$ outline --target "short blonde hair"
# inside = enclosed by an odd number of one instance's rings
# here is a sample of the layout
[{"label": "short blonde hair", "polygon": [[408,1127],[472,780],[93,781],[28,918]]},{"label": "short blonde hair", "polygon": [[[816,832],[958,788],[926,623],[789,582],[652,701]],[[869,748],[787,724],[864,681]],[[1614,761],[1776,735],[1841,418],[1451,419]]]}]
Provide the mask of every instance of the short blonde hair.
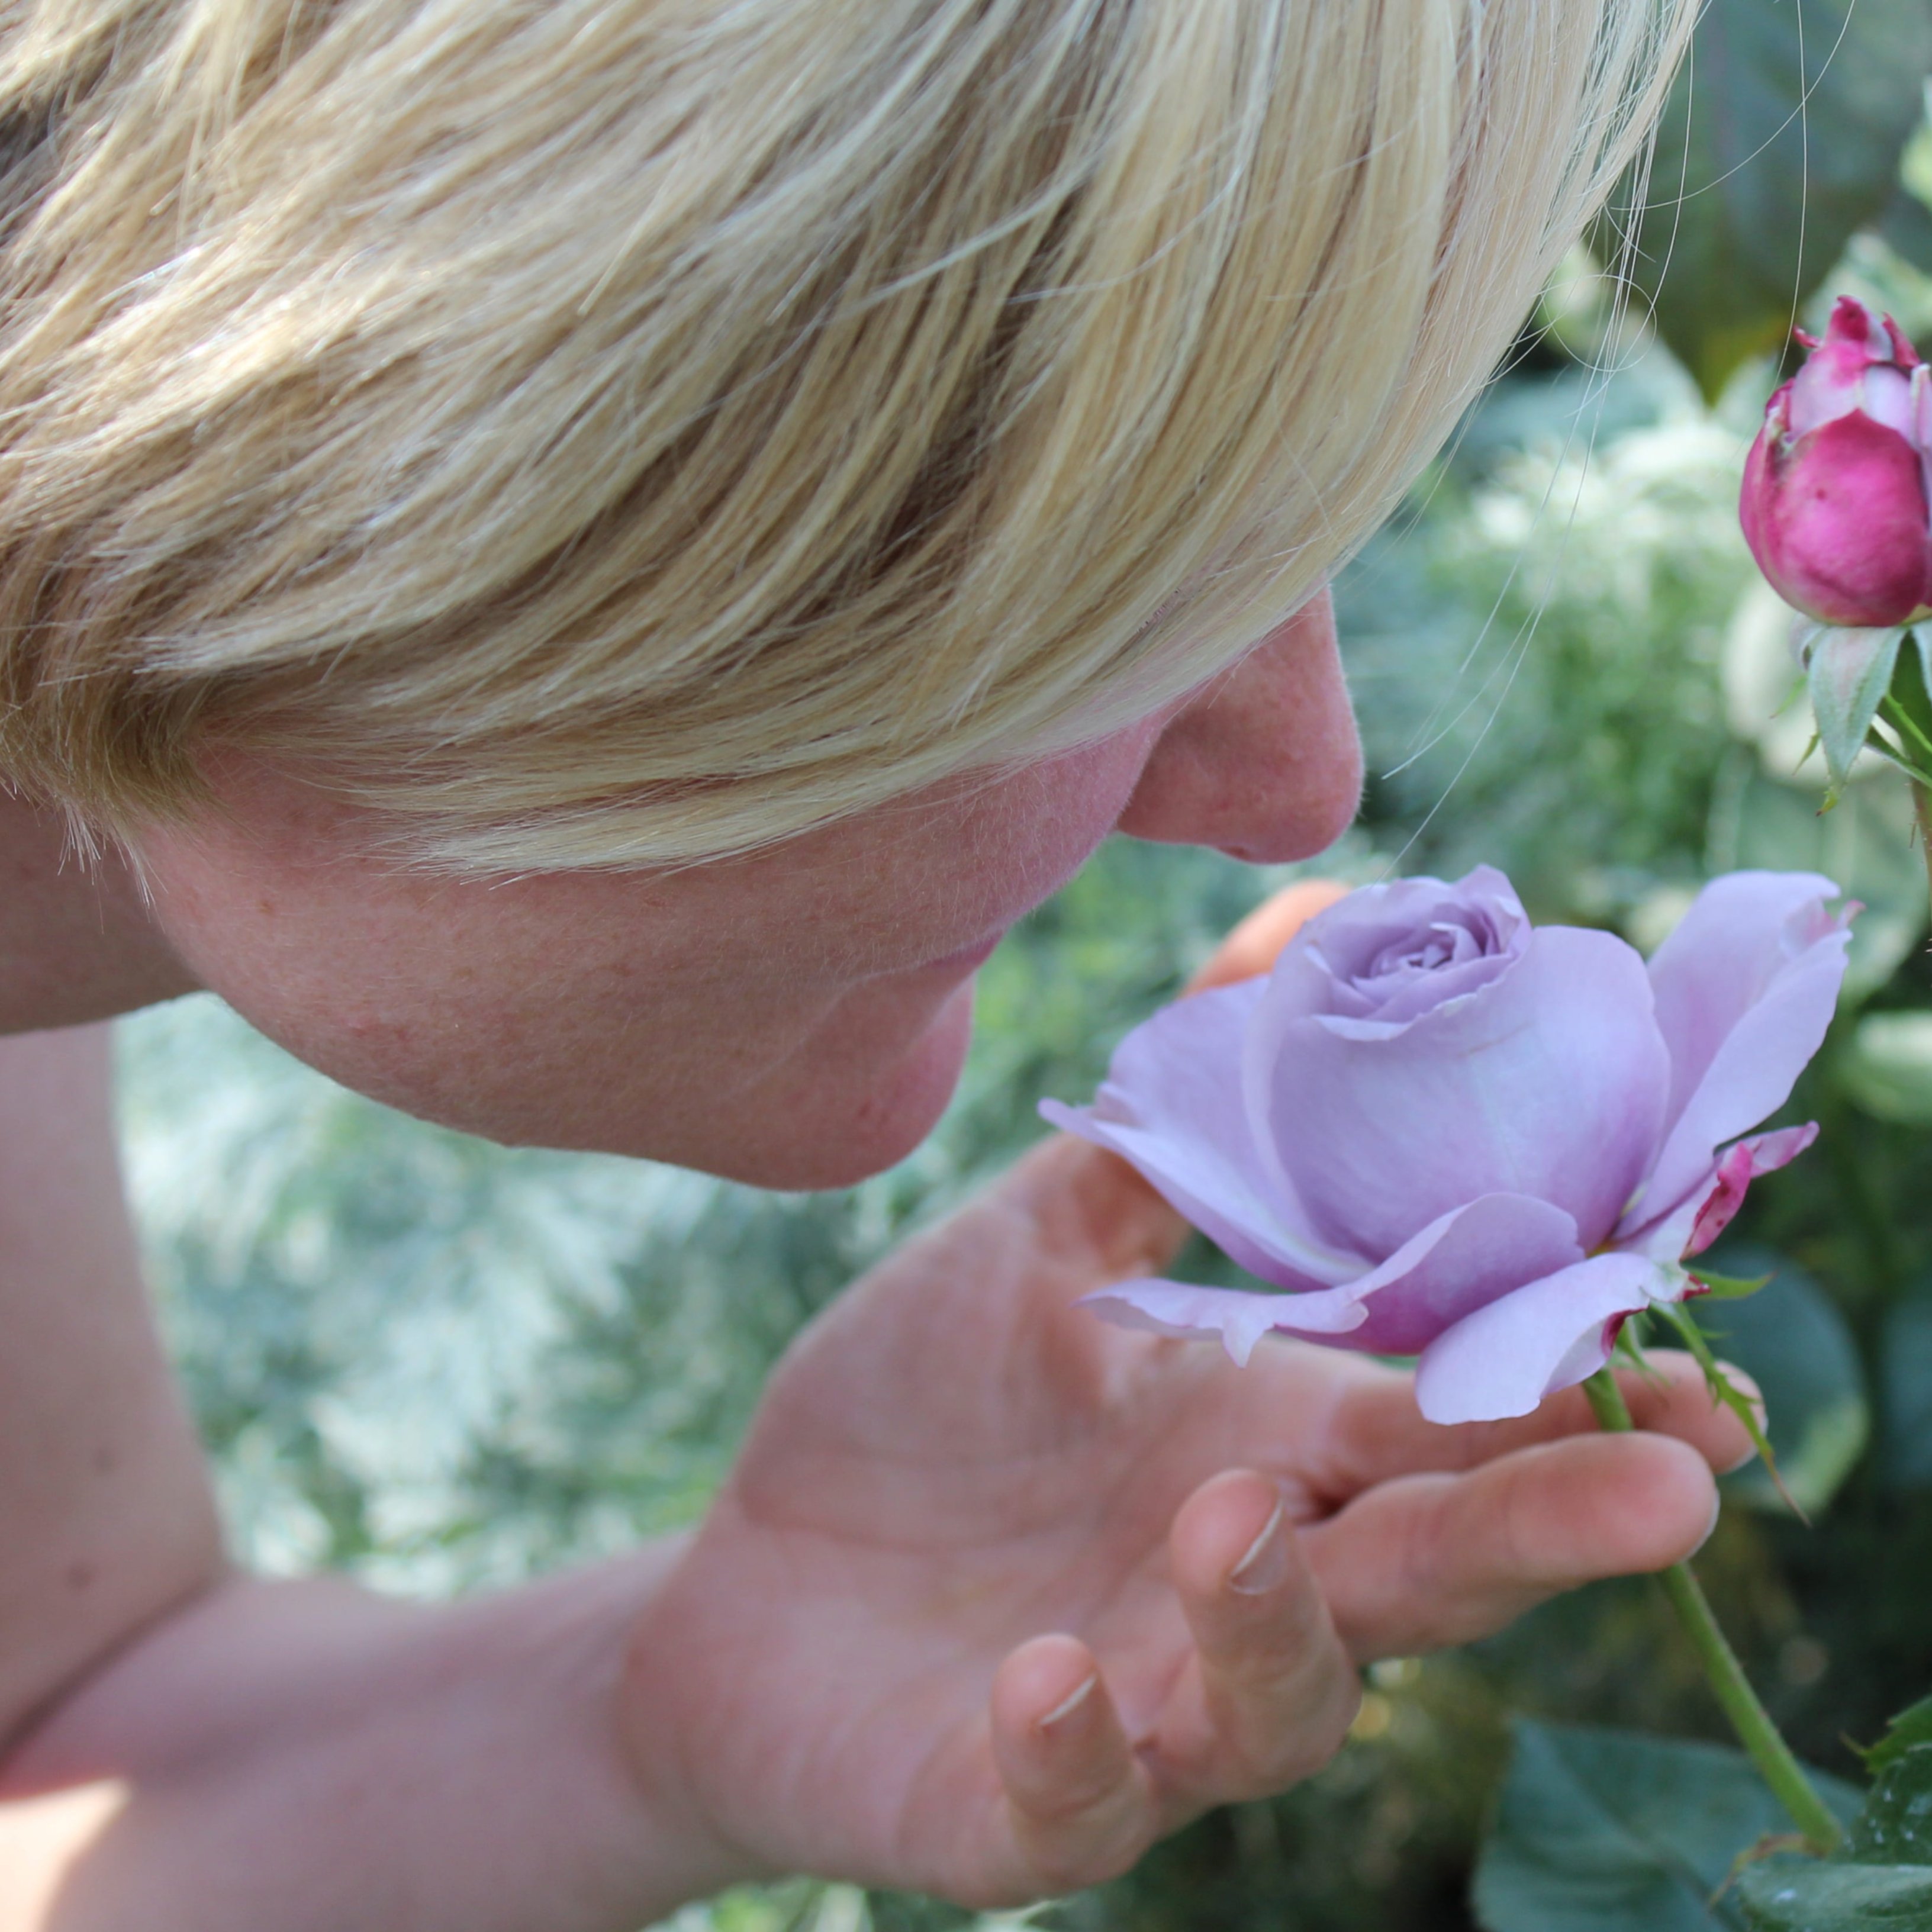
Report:
[{"label": "short blonde hair", "polygon": [[1682,0],[22,0],[1,38],[0,774],[113,832],[192,801],[203,748],[240,744],[386,813],[415,859],[472,871],[668,862],[749,848],[955,774],[1062,747],[1143,715],[1230,662],[1366,535],[1436,448],[1518,327],[1554,262],[1640,144],[1688,16]]}]

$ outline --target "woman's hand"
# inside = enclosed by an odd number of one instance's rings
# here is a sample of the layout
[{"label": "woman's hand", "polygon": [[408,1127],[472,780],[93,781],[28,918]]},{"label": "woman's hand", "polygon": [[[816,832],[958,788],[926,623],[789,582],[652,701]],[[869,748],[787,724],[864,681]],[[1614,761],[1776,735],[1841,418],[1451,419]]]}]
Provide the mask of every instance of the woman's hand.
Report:
[{"label": "woman's hand", "polygon": [[[1649,1435],[1602,1437],[1575,1392],[1518,1423],[1444,1430],[1420,1420],[1406,1376],[1364,1360],[1289,1342],[1264,1348],[1244,1371],[1214,1350],[1114,1330],[1072,1304],[1092,1287],[1166,1265],[1186,1229],[1124,1165],[1085,1144],[1056,1137],[964,1210],[867,1275],[801,1338],[773,1376],[744,1454],[710,1517],[636,1630],[623,1695],[626,1734],[652,1803],[712,1847],[719,1871],[805,1869],[939,1892],[975,1905],[1009,1903],[1105,1879],[1209,1805],[1281,1790],[1322,1765],[1340,1744],[1358,1701],[1357,1664],[1466,1641],[1498,1628],[1542,1598],[1597,1576],[1663,1568],[1696,1546],[1714,1517],[1712,1473],[1748,1454],[1742,1430],[1712,1407],[1688,1364],[1625,1390]],[[1237,932],[1204,980],[1258,970],[1312,907],[1306,889]]]}]

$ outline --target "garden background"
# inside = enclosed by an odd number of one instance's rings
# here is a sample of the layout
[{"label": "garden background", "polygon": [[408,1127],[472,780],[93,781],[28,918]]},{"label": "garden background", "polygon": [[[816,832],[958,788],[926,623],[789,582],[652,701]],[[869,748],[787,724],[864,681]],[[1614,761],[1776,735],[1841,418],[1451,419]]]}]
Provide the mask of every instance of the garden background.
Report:
[{"label": "garden background", "polygon": [[[1777,1274],[1772,1288],[1708,1319],[1766,1389],[1787,1475],[1815,1518],[1808,1529],[1748,1472],[1699,1567],[1756,1681],[1802,1755],[1850,1776],[1850,1749],[1932,1685],[1932,974],[1924,943],[1926,890],[1901,780],[1874,772],[1826,817],[1779,606],[1757,584],[1735,524],[1738,470],[1793,316],[1818,324],[1829,291],[1859,292],[1932,345],[1932,133],[1924,118],[1931,0],[1714,0],[1660,145],[1649,185],[1567,263],[1492,390],[1396,520],[1340,578],[1337,607],[1372,778],[1360,825],[1312,870],[1352,880],[1501,865],[1538,918],[1610,926],[1648,950],[1708,874],[1744,865],[1824,869],[1865,904],[1840,1018],[1791,1111],[1824,1124],[1818,1148],[1754,1195],[1720,1267]],[[866,1264],[1036,1138],[1039,1096],[1085,1097],[1119,1036],[1173,992],[1230,923],[1292,874],[1116,840],[1005,943],[981,974],[979,1032],[962,1090],[933,1140],[900,1168],[844,1194],[780,1197],[622,1160],[508,1151],[406,1120],[303,1070],[206,996],[123,1023],[123,1112],[131,1185],[167,1328],[212,1452],[237,1549],[271,1572],[342,1566],[382,1588],[434,1594],[502,1584],[693,1520],[726,1468],[768,1366],[798,1328]],[[1660,1602],[1641,1581],[1583,1591],[1472,1650],[1376,1667],[1351,1743],[1326,1772],[1282,1800],[1211,1814],[1111,1887],[1013,1919],[1080,1932],[1578,1932],[1624,1923],[1636,1870],[1658,1932],[1742,1922],[1695,1870],[1628,1855],[1647,1828],[1603,1770],[1568,1766],[1562,1730],[1520,1733],[1520,1779],[1504,1802],[1512,1716],[1721,1739],[1723,1724]],[[796,1882],[688,1908],[677,1932],[907,1932],[976,1922],[932,1902]],[[1624,301],[1598,269],[1634,234],[1635,291]]]}]

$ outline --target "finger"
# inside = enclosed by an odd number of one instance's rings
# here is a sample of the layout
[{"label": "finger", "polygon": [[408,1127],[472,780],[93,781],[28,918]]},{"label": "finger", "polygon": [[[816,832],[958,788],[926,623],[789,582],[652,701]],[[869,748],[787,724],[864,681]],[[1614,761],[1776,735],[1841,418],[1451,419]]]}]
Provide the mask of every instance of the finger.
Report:
[{"label": "finger", "polygon": [[[1305,1477],[1317,1500],[1334,1507],[1379,1484],[1417,1472],[1466,1470],[1534,1444],[1599,1430],[1593,1412],[1580,1386],[1547,1399],[1530,1415],[1502,1421],[1444,1426],[1429,1423],[1417,1409],[1412,1376],[1360,1362],[1344,1378]],[[1697,1364],[1684,1352],[1658,1350],[1648,1354],[1651,1372],[1622,1372],[1617,1378],[1638,1429],[1676,1438],[1694,1448],[1710,1467],[1722,1473],[1742,1465],[1753,1454],[1749,1436],[1737,1417],[1713,1400]],[[1757,1392],[1748,1378],[1732,1370],[1735,1379],[1753,1397]]]},{"label": "finger", "polygon": [[976,1204],[982,1214],[1000,1215],[1022,1241],[1032,1269],[1061,1267],[1081,1292],[1099,1280],[1160,1272],[1170,1263],[1188,1234],[1188,1224],[1127,1162],[1112,1154],[1070,1135],[1053,1135],[1029,1150]]},{"label": "finger", "polygon": [[1690,1444],[1660,1434],[1576,1436],[1517,1450],[1464,1473],[1412,1475],[1368,1490],[1337,1515],[1302,1532],[1302,1540],[1345,1645],[1358,1660],[1407,1654],[1469,1641],[1494,1631],[1546,1598],[1600,1577],[1660,1570],[1688,1556],[1707,1537],[1717,1520],[1718,1496],[1709,1465]]},{"label": "finger", "polygon": [[1217,1475],[1198,1489],[1178,1513],[1168,1541],[1172,1576],[1196,1644],[1196,1656],[1164,1709],[1157,1734],[1159,1772],[1199,1805],[1278,1792],[1317,1769],[1339,1748],[1360,1700],[1355,1669],[1341,1645],[1275,1484],[1256,1471],[1234,1470]]},{"label": "finger", "polygon": [[1309,919],[1347,895],[1351,888],[1332,880],[1307,880],[1293,883],[1275,893],[1231,930],[1204,966],[1191,978],[1186,991],[1195,992],[1250,978],[1270,970],[1278,955]]},{"label": "finger", "polygon": [[1075,1636],[1057,1634],[1031,1639],[1006,1656],[995,1677],[991,1697],[992,1752],[1004,1790],[1006,1830],[1016,1877],[1015,1897],[1038,1896],[1099,1882],[1127,1870],[1156,1834],[1155,1802],[1149,1777],[1130,1746],[1092,1651]]}]

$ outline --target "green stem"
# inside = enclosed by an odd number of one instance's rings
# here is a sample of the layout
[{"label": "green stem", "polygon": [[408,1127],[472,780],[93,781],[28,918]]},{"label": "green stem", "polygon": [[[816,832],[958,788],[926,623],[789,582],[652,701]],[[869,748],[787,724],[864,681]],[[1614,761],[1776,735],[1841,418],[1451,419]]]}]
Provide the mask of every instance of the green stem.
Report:
[{"label": "green stem", "polygon": [[[1835,1848],[1842,1835],[1840,1825],[1818,1795],[1750,1686],[1688,1564],[1679,1563],[1660,1573],[1658,1580],[1697,1653],[1716,1697],[1766,1781],[1810,1844],[1822,1854]],[[1583,1385],[1600,1426],[1607,1432],[1630,1432],[1635,1426],[1612,1372],[1605,1368],[1590,1377]]]},{"label": "green stem", "polygon": [[1910,784],[1922,860],[1928,874],[1928,890],[1932,890],[1932,794],[1929,794],[1927,787],[1914,779]]}]

